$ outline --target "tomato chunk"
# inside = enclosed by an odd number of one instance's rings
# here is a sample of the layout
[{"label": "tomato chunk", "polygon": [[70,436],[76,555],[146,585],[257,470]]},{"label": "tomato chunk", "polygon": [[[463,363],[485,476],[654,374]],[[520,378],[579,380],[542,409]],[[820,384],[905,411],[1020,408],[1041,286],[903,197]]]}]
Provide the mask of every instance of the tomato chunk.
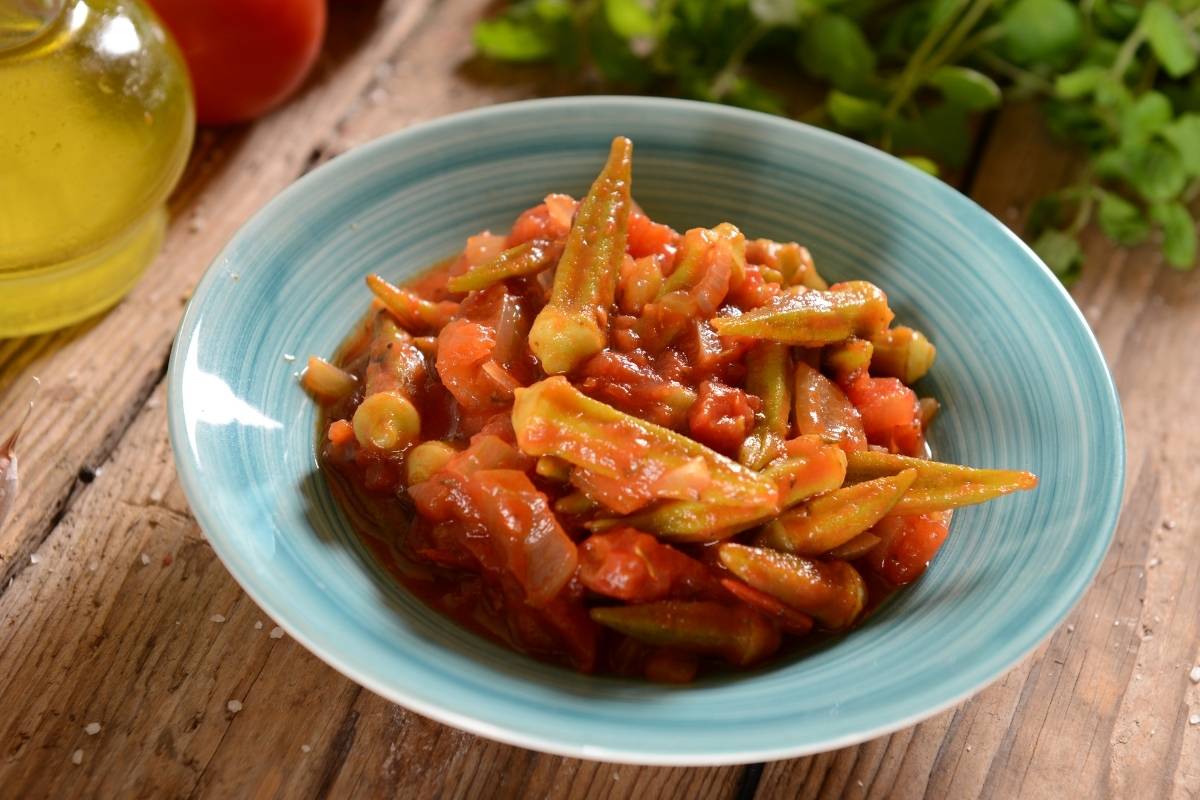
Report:
[{"label": "tomato chunk", "polygon": [[709,380],[701,384],[697,401],[688,412],[688,423],[691,437],[726,455],[735,456],[754,424],[754,414],[761,406],[761,401],[739,389],[735,389],[715,380]]},{"label": "tomato chunk", "polygon": [[654,222],[639,210],[635,210],[629,217],[627,240],[627,250],[635,258],[654,255],[662,255],[673,258],[678,247],[680,235],[668,225]]},{"label": "tomato chunk", "polygon": [[861,374],[844,384],[843,389],[860,414],[869,443],[886,447],[894,451],[910,455],[921,455],[924,443],[920,407],[915,392],[896,378],[876,378]]},{"label": "tomato chunk", "polygon": [[867,567],[894,586],[901,586],[912,582],[921,576],[942,545],[948,533],[951,515],[948,511],[929,514],[890,517],[884,519],[870,531],[882,540],[862,559]]},{"label": "tomato chunk", "polygon": [[624,528],[590,536],[580,547],[579,579],[585,587],[596,593],[628,602],[642,603],[669,598],[684,599],[705,596],[719,596],[720,592],[715,579],[706,566],[673,547],[658,541],[655,537],[631,528]]}]

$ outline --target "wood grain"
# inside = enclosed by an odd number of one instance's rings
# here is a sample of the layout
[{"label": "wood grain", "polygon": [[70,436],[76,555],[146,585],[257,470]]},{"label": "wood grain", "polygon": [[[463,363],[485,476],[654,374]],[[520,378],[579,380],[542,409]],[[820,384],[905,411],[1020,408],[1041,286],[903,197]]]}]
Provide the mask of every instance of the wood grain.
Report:
[{"label": "wood grain", "polygon": [[[25,483],[16,514],[0,536],[0,796],[186,797],[280,796],[576,798],[1005,797],[1200,797],[1200,727],[1186,722],[1200,707],[1200,690],[1186,675],[1200,659],[1200,429],[1193,423],[1200,386],[1200,282],[1162,268],[1151,250],[1117,251],[1096,235],[1087,241],[1089,271],[1073,293],[1096,332],[1123,395],[1129,447],[1129,480],[1119,534],[1097,581],[1068,621],[1034,655],[976,698],[912,728],[844,750],[752,768],[674,769],[640,768],[557,758],[482,740],[413,715],[342,678],[286,637],[271,638],[273,625],[235,585],[199,534],[175,478],[165,434],[163,372],[184,296],[235,228],[291,179],[351,146],[421,119],[500,100],[584,90],[542,69],[495,69],[471,60],[468,23],[486,7],[484,0],[355,2],[331,5],[331,36],[319,69],[303,93],[285,108],[251,127],[204,132],[172,206],[174,217],[164,252],[135,292],[112,312],[71,330],[0,344],[0,426],[23,404],[33,374],[44,381],[38,412],[21,453]],[[1047,142],[1031,109],[1016,108],[997,118],[970,188],[976,200],[1016,228],[1033,198],[1070,177],[1074,161]]]}]

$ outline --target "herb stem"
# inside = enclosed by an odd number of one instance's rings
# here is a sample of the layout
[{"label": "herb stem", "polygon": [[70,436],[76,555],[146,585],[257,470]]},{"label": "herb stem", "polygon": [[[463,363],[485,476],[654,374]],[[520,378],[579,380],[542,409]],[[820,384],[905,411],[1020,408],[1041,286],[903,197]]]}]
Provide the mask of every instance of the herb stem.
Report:
[{"label": "herb stem", "polygon": [[1016,83],[1021,83],[1047,94],[1052,94],[1054,88],[1052,83],[1036,73],[1021,68],[999,57],[987,52],[983,52],[978,56],[983,64],[996,73],[1003,75]]},{"label": "herb stem", "polygon": [[1076,212],[1071,222],[1066,229],[1066,233],[1072,236],[1077,236],[1089,223],[1092,213],[1095,197],[1095,187],[1089,179],[1076,188],[1081,195]]},{"label": "herb stem", "polygon": [[929,30],[913,52],[900,76],[896,91],[885,108],[883,116],[886,121],[893,118],[915,88],[914,84],[917,76],[924,66],[925,60],[949,30],[958,12],[969,0],[960,0],[952,11]]},{"label": "herb stem", "polygon": [[1125,74],[1128,70],[1137,51],[1146,40],[1147,36],[1143,28],[1139,25],[1130,33],[1122,44],[1114,60],[1110,73],[1113,78],[1123,82]]},{"label": "herb stem", "polygon": [[714,99],[719,101],[732,89],[742,65],[749,54],[765,34],[767,30],[765,26],[758,25],[739,41],[732,50],[725,64],[710,85],[710,91]]},{"label": "herb stem", "polygon": [[975,0],[958,23],[930,58],[930,71],[936,69],[949,58],[978,23],[980,19],[992,5],[993,0]]}]

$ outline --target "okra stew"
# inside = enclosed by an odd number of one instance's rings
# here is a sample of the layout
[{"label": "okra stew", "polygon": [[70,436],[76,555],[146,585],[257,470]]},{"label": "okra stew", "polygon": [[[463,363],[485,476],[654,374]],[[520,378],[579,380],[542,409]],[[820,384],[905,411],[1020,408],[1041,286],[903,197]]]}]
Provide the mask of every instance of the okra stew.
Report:
[{"label": "okra stew", "polygon": [[682,683],[719,664],[748,668],[813,630],[850,630],[883,595],[920,577],[947,535],[951,510],[1037,485],[1031,473],[950,465],[927,459],[925,436],[939,405],[910,388],[934,364],[935,347],[922,333],[894,322],[884,291],[865,280],[826,284],[801,244],[746,238],[732,223],[680,232],[650,219],[631,198],[631,141],[617,137],[602,171],[582,200],[555,193],[521,214],[506,235],[485,232],[469,238],[460,254],[404,287],[372,274],[366,282],[375,299],[364,319],[332,360],[311,357],[301,381],[321,405],[320,458],[335,493],[377,557],[415,594],[456,621],[524,653],[579,669]]}]

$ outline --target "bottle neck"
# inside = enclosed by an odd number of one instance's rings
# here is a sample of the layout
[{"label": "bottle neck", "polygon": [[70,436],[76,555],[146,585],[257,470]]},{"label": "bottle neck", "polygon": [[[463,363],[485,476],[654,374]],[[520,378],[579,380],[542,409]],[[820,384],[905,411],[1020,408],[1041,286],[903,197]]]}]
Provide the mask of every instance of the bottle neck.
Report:
[{"label": "bottle neck", "polygon": [[66,5],[66,0],[0,0],[0,54],[22,47],[42,36],[57,20]]}]

